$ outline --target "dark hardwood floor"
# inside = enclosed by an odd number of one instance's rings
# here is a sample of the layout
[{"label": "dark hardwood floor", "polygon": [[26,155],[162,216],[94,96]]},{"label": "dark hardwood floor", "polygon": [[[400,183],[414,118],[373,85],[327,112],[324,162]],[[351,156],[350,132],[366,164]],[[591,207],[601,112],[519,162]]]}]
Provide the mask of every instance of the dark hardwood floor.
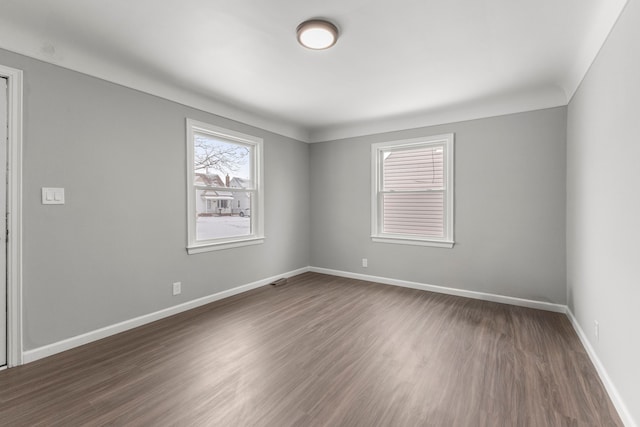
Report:
[{"label": "dark hardwood floor", "polygon": [[286,286],[260,288],[23,366],[0,372],[0,424],[10,426],[144,425],[151,426],[622,426],[621,422],[566,316],[559,314],[306,272],[290,280]]}]

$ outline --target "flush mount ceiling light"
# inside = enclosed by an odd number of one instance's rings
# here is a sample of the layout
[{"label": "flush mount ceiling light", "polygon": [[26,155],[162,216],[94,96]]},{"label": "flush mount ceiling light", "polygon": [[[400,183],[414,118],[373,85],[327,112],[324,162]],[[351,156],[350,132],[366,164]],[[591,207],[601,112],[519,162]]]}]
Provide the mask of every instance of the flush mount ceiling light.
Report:
[{"label": "flush mount ceiling light", "polygon": [[338,28],[333,24],[325,20],[313,19],[301,23],[297,28],[297,38],[299,43],[303,46],[310,49],[319,50],[326,49],[332,46],[336,43],[338,36]]}]

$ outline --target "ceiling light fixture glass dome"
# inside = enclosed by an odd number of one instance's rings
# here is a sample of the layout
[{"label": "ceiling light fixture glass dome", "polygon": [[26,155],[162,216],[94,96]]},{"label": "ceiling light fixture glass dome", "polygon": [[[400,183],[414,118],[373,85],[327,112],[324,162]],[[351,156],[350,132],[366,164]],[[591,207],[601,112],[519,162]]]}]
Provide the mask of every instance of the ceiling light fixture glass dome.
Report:
[{"label": "ceiling light fixture glass dome", "polygon": [[299,43],[306,48],[317,50],[327,49],[335,44],[338,38],[338,30],[336,26],[329,21],[318,19],[312,19],[301,23],[297,28],[297,38]]}]

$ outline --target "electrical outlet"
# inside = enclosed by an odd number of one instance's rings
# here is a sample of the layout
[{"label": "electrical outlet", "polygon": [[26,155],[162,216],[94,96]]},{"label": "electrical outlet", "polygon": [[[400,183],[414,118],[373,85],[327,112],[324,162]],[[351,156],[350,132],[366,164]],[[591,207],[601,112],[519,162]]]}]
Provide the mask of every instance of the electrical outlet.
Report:
[{"label": "electrical outlet", "polygon": [[368,260],[367,258],[363,258],[362,261],[362,267],[367,268],[368,266]]},{"label": "electrical outlet", "polygon": [[181,294],[181,282],[177,282],[173,283],[173,295],[175,296]]},{"label": "electrical outlet", "polygon": [[596,340],[597,341],[599,341],[599,323],[596,319],[594,322],[594,332]]}]

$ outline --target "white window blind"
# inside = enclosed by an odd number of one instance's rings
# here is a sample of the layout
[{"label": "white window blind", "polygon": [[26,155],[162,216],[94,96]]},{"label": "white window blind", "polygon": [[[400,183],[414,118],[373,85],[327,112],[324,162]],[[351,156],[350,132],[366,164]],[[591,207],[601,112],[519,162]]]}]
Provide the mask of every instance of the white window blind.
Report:
[{"label": "white window blind", "polygon": [[372,157],[373,181],[373,214],[372,237],[378,241],[382,239],[393,240],[393,243],[428,244],[451,247],[453,243],[453,134],[436,137],[374,144]]},{"label": "white window blind", "polygon": [[437,237],[441,239],[444,235],[444,181],[443,148],[440,144],[436,146],[405,149],[385,152],[382,168],[383,172],[383,232],[387,233]]}]

